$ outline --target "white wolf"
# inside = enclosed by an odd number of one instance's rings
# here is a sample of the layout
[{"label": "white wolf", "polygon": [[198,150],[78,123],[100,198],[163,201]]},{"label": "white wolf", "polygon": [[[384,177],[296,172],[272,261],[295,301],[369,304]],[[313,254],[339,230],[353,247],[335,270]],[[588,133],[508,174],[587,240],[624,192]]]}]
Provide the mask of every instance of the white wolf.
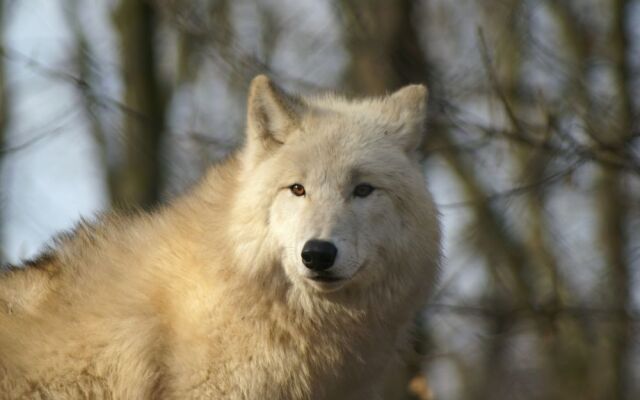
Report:
[{"label": "white wolf", "polygon": [[195,189],[154,213],[127,217],[110,215],[94,226],[82,225],[44,257],[24,268],[9,269],[0,276],[0,398],[91,399],[364,399],[379,398],[384,377],[395,365],[413,317],[423,304],[436,278],[440,255],[439,219],[416,155],[424,127],[426,87],[410,85],[385,98],[350,100],[337,96],[294,97],[283,92],[264,76],[255,77],[249,94],[247,138],[243,149],[212,170]]}]

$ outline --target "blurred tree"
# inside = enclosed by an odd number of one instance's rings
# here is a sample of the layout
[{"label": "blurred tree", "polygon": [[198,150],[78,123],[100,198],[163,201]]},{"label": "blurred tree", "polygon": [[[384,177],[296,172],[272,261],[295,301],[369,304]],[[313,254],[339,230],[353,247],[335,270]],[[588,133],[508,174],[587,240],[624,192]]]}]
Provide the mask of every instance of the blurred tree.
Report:
[{"label": "blurred tree", "polygon": [[[8,99],[9,97],[5,69],[5,56],[0,59],[0,205],[4,205],[6,201],[2,186],[4,183],[2,180],[3,158],[7,146],[6,133],[9,118]],[[5,36],[6,9],[7,5],[4,0],[0,0],[0,53],[4,54]],[[4,265],[5,260],[4,249],[4,238],[3,211],[4,207],[0,207],[0,266]]]},{"label": "blurred tree", "polygon": [[114,14],[114,20],[120,40],[122,73],[124,84],[124,101],[126,108],[124,113],[123,136],[124,148],[121,160],[116,164],[115,171],[109,174],[112,202],[117,207],[139,206],[148,207],[160,200],[163,184],[162,140],[165,126],[164,95],[158,78],[156,50],[156,11],[149,1],[141,0],[121,0]]},{"label": "blurred tree", "polygon": [[99,83],[95,73],[95,66],[91,54],[90,45],[82,25],[80,15],[81,0],[68,0],[68,7],[64,8],[66,21],[72,32],[75,44],[73,55],[73,64],[76,69],[76,86],[81,96],[85,114],[90,124],[90,131],[97,146],[99,162],[104,172],[111,200],[115,200],[114,196],[118,188],[116,184],[117,180],[115,167],[109,157],[109,138],[101,120],[100,114],[102,105],[99,99],[101,94],[95,92],[95,87],[99,87]]},{"label": "blurred tree", "polygon": [[365,2],[350,0],[340,0],[340,5],[346,44],[351,56],[345,79],[346,86],[360,95],[382,94],[406,84],[413,83],[428,82],[429,67],[415,25],[415,20],[418,16],[420,2],[415,0],[400,0],[396,1],[376,0]]},{"label": "blurred tree", "polygon": [[[612,305],[622,316],[612,331],[612,370],[613,380],[610,392],[616,399],[625,400],[634,398],[630,392],[630,356],[632,343],[630,335],[632,328],[629,318],[628,312],[632,307],[632,273],[627,254],[629,243],[627,222],[629,218],[628,213],[630,199],[628,194],[625,174],[618,170],[609,166],[602,166],[598,192],[600,196],[600,238],[603,246],[604,260],[610,271],[610,291],[612,295]],[[629,33],[633,23],[630,19],[630,0],[612,0],[611,5],[611,13],[612,17],[610,39],[611,50],[610,59],[613,71],[613,88],[617,102],[615,106],[614,117],[601,133],[597,136],[603,145],[615,152],[623,153],[630,147],[633,136],[633,118],[634,114],[632,95],[632,70],[629,64],[631,56],[630,47],[631,40]]]}]

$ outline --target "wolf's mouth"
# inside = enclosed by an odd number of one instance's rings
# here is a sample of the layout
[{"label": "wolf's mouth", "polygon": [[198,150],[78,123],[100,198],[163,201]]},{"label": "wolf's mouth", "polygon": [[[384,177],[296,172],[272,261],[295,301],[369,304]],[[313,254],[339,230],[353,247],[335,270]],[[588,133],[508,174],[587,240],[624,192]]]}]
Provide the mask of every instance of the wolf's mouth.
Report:
[{"label": "wolf's mouth", "polygon": [[343,278],[338,277],[334,276],[324,275],[319,275],[315,276],[309,277],[309,279],[320,282],[337,282],[343,280]]}]

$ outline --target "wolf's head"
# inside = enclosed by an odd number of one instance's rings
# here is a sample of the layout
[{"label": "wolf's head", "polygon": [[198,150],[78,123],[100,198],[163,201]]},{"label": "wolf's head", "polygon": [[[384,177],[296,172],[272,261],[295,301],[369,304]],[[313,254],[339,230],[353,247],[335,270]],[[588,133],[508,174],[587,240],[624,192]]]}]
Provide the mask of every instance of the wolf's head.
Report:
[{"label": "wolf's head", "polygon": [[430,278],[416,273],[416,269],[433,268],[434,261],[425,259],[436,257],[439,237],[436,214],[416,153],[423,134],[427,91],[423,85],[410,85],[384,98],[349,100],[337,96],[297,97],[285,93],[264,76],[258,76],[252,82],[248,103],[248,137],[241,156],[244,169],[240,201],[253,217],[244,219],[243,231],[264,229],[265,243],[241,244],[255,254],[255,246],[268,247],[292,283],[306,290],[328,292],[347,287],[367,286],[375,281]]}]

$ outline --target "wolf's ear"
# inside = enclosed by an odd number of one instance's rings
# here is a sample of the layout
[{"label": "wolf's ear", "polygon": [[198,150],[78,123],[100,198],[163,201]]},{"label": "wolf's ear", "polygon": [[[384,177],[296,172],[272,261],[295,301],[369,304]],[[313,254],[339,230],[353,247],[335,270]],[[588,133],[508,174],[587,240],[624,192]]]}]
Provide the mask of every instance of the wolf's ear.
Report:
[{"label": "wolf's ear", "polygon": [[399,123],[399,129],[395,132],[406,151],[411,152],[417,150],[422,141],[425,129],[426,112],[428,93],[427,86],[420,84],[412,84],[404,87],[391,94],[388,98],[387,101]]},{"label": "wolf's ear", "polygon": [[248,100],[248,111],[247,120],[249,140],[260,140],[265,146],[284,143],[289,133],[299,125],[301,115],[304,109],[303,103],[298,99],[287,94],[277,86],[265,75],[257,75],[251,83]]}]

